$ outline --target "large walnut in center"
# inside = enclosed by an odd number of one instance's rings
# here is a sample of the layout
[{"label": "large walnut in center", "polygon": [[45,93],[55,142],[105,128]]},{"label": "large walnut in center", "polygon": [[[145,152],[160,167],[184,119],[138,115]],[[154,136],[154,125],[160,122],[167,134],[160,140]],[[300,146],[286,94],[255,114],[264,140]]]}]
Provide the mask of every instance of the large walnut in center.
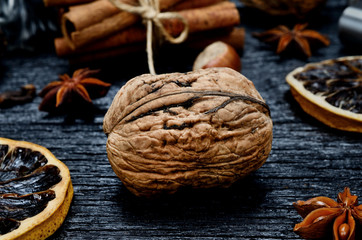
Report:
[{"label": "large walnut in center", "polygon": [[162,193],[173,193],[183,186],[197,188],[226,187],[253,171],[261,167],[266,160],[271,149],[272,141],[272,122],[269,109],[251,81],[239,73],[228,68],[214,68],[185,73],[175,73],[152,76],[148,74],[136,77],[127,82],[119,91],[115,97],[104,119],[104,132],[108,135],[107,148],[108,157],[114,171],[129,190],[139,196],[149,196]]}]

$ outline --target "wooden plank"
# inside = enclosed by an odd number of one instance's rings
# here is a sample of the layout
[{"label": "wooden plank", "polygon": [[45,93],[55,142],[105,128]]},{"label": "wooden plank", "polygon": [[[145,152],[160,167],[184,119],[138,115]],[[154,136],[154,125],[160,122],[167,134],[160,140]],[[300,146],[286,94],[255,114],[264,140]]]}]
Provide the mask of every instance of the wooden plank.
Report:
[{"label": "wooden plank", "polygon": [[[310,27],[328,35],[331,39],[331,46],[317,51],[309,60],[281,58],[251,36],[251,32],[264,30],[279,22],[256,23],[256,18],[239,4],[243,25],[247,32],[244,51],[242,55],[243,67],[242,73],[254,82],[255,86],[270,106],[274,125],[273,149],[267,161],[259,170],[227,189],[220,189],[182,192],[175,195],[154,200],[138,198],[128,192],[113,172],[108,162],[105,146],[107,137],[102,130],[103,116],[117,91],[129,78],[147,71],[146,65],[118,67],[118,62],[108,63],[101,67],[103,80],[112,82],[112,86],[107,96],[94,102],[99,110],[91,121],[79,119],[72,120],[62,116],[52,116],[36,110],[41,100],[39,96],[31,103],[9,109],[0,109],[0,136],[37,143],[50,149],[57,157],[68,165],[71,173],[75,191],[74,200],[66,221],[51,239],[225,239],[300,239],[292,231],[294,225],[301,220],[292,206],[293,202],[321,195],[329,196],[334,199],[345,186],[349,186],[354,194],[361,195],[362,165],[361,135],[331,129],[304,113],[292,97],[287,84],[284,79],[288,72],[306,63],[337,57],[347,54],[339,43],[337,30],[337,21],[344,8],[344,1],[331,0],[321,15],[322,22],[315,21]],[[26,83],[33,83],[39,90],[60,74],[70,73],[73,67],[69,67],[67,61],[56,57],[54,53],[42,52],[36,54],[23,56],[6,56],[0,63],[0,92],[16,88]],[[190,56],[180,55],[178,61],[167,55],[159,63],[159,72],[190,70]],[[131,60],[129,64],[134,64],[137,59]],[[172,65],[175,61],[181,65]]]}]

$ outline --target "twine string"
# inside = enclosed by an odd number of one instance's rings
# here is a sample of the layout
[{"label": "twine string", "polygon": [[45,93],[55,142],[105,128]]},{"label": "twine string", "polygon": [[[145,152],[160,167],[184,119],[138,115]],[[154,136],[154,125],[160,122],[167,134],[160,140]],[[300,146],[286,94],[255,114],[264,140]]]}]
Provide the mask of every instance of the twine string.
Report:
[{"label": "twine string", "polygon": [[[173,44],[181,43],[186,40],[187,36],[188,36],[189,26],[186,20],[179,14],[175,12],[160,12],[159,4],[159,0],[139,0],[139,6],[135,6],[123,3],[118,0],[109,0],[111,3],[121,10],[140,15],[145,23],[147,30],[147,38],[146,49],[147,53],[148,63],[149,70],[152,75],[156,75],[153,58],[152,41],[154,35],[152,30],[154,25],[157,28],[161,36],[156,37],[163,37],[167,41]],[[180,19],[184,26],[183,30],[176,38],[167,32],[164,26],[161,21],[165,19]]]}]

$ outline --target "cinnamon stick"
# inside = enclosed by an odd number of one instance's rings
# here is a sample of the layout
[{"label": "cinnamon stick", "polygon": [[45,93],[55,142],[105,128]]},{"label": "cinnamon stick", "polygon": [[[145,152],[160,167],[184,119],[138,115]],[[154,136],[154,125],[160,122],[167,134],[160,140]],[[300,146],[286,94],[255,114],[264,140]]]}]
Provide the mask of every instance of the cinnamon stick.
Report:
[{"label": "cinnamon stick", "polygon": [[69,44],[73,49],[81,47],[86,45],[90,43],[111,35],[112,34],[134,24],[141,18],[135,14],[131,14],[127,12],[120,12],[115,15],[111,17],[107,18],[103,21],[101,23],[92,25],[92,26],[79,31],[72,32],[70,36],[63,33],[63,34],[69,42]]},{"label": "cinnamon stick", "polygon": [[133,44],[129,44],[115,48],[107,49],[105,50],[88,53],[76,55],[71,56],[68,60],[71,65],[77,64],[88,63],[90,62],[102,60],[124,55],[143,51],[145,48],[145,44],[143,43],[135,43]]},{"label": "cinnamon stick", "polygon": [[56,52],[58,56],[62,57],[70,55],[82,53],[86,52],[90,52],[107,49],[123,45],[140,42],[144,42],[146,38],[146,28],[142,25],[137,25],[128,28],[115,34],[111,36],[80,48],[76,48],[74,49],[69,46],[68,41],[64,38],[56,38],[54,41]]},{"label": "cinnamon stick", "polygon": [[[180,11],[178,13],[185,18],[189,26],[189,31],[190,33],[233,26],[240,24],[240,16],[235,4],[231,2],[225,1],[210,6],[199,8]],[[182,32],[184,28],[184,24],[178,19],[168,19],[163,21],[164,26],[167,31],[174,36],[178,35]]]},{"label": "cinnamon stick", "polygon": [[225,42],[226,43],[232,46],[238,51],[239,51],[243,50],[244,46],[245,36],[245,29],[240,27],[235,27],[230,30],[226,29],[220,30],[216,30],[205,32],[196,33],[190,36],[187,41],[183,44],[183,47],[191,48],[196,49],[203,49],[207,46],[214,42],[219,41]]},{"label": "cinnamon stick", "polygon": [[56,7],[65,6],[80,4],[94,1],[96,0],[43,0],[44,5],[47,7],[53,7],[58,6]]},{"label": "cinnamon stick", "polygon": [[[234,26],[240,23],[240,18],[239,13],[234,3],[225,1],[217,4],[201,8],[191,9],[180,11],[178,13],[185,18],[189,25],[189,33],[214,29],[218,28]],[[139,17],[126,12],[121,12],[112,17],[108,18],[101,23],[92,26],[79,31],[71,32],[71,37],[64,35],[69,42],[68,43],[72,49],[80,48],[97,40],[103,39],[108,36],[113,36],[111,35],[119,31],[120,29],[133,24]],[[168,19],[163,21],[166,30],[173,35],[176,36],[182,32],[184,27],[183,23],[178,19]],[[124,17],[118,17],[122,15]]]},{"label": "cinnamon stick", "polygon": [[[141,43],[145,46],[146,32],[143,26],[134,26],[136,27],[131,27],[109,38],[78,49],[73,50],[67,45],[67,41],[63,38],[56,38],[54,41],[56,52],[59,57],[79,56],[86,53],[92,54],[96,52],[103,52],[103,54],[110,49],[122,49],[126,46]],[[190,34],[188,40],[181,46],[196,49],[201,49],[216,41],[222,41],[229,44],[238,50],[242,50],[244,46],[244,40],[245,32],[244,28],[238,28],[236,27],[231,29],[215,30],[199,33]]]},{"label": "cinnamon stick", "polygon": [[[78,31],[83,29],[89,26],[100,22],[107,18],[116,14],[121,11],[116,7],[108,0],[98,0],[90,3],[69,7],[69,11],[65,13],[62,17],[63,21],[67,21],[63,24],[67,24],[68,31]],[[137,0],[119,0],[121,2],[132,5],[136,5]]]},{"label": "cinnamon stick", "polygon": [[196,0],[198,1],[192,0],[184,0],[170,8],[170,11],[178,11],[188,9],[198,8],[212,5],[227,0]]},{"label": "cinnamon stick", "polygon": [[[131,13],[121,11],[114,6],[107,0],[101,0],[94,3],[82,6],[71,8],[69,12],[63,15],[61,22],[63,35],[67,38],[72,48],[83,46],[89,43],[105,37],[136,23],[141,18]],[[166,10],[182,0],[160,0],[160,10]],[[119,0],[122,2],[133,5],[137,4],[137,0]],[[95,14],[90,14],[94,12],[98,12]],[[98,16],[92,16],[98,14]]]},{"label": "cinnamon stick", "polygon": [[[190,36],[187,41],[183,43],[181,47],[185,48],[200,49],[204,49],[208,45],[216,41],[222,41],[229,44],[239,51],[243,49],[244,44],[245,30],[244,28],[236,28],[236,27],[230,30],[217,30],[209,31],[206,33],[201,34],[197,33]],[[69,57],[69,64],[79,64],[102,60],[125,55],[133,53],[139,53],[145,50],[146,42],[140,42],[138,43],[134,43],[122,45],[117,47],[90,52],[86,52],[81,54],[76,54]]]}]

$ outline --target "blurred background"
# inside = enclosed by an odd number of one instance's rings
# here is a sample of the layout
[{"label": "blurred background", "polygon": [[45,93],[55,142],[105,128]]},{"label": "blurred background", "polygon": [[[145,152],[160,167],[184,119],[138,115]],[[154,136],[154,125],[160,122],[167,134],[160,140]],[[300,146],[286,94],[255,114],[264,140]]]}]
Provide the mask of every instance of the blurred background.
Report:
[{"label": "blurred background", "polygon": [[[22,50],[34,51],[53,47],[53,38],[60,35],[58,19],[62,12],[62,9],[55,7],[45,7],[43,0],[0,0],[0,42],[4,42],[4,36],[6,37],[7,47],[7,51]],[[350,4],[358,4],[359,0],[336,0],[332,1],[327,1],[327,6],[331,7],[340,6],[344,6],[346,7]],[[244,5],[243,1],[232,0],[237,4],[238,8]],[[241,22],[245,22],[243,18]]]},{"label": "blurred background", "polygon": [[[53,37],[57,34],[58,28],[57,26],[58,12],[55,8],[46,8],[44,5],[43,0],[0,0],[0,29],[2,36],[0,41],[4,41],[4,36],[5,36],[8,51],[21,50],[28,50],[32,51],[41,46],[44,47],[51,47]],[[45,42],[48,45],[44,45]]]}]

